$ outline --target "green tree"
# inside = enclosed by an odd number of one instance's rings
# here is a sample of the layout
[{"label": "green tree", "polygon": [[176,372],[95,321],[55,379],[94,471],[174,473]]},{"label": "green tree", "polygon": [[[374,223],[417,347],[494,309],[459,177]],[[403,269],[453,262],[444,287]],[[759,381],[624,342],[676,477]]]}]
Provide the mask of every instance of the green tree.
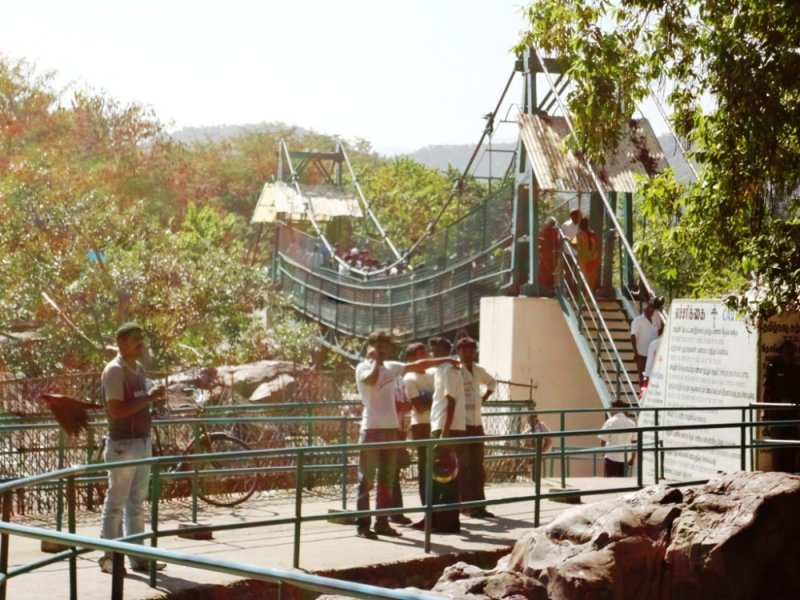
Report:
[{"label": "green tree", "polygon": [[659,237],[647,240],[651,256],[662,248],[675,257],[671,268],[693,263],[697,275],[688,283],[696,293],[713,294],[739,289],[728,302],[757,318],[800,307],[800,267],[796,243],[800,242],[797,193],[800,176],[800,4],[792,0],[618,0],[535,0],[526,10],[532,28],[519,43],[520,50],[533,45],[564,60],[574,83],[567,99],[578,137],[577,148],[596,162],[619,141],[623,125],[652,86],[669,87],[668,99],[676,132],[691,144],[693,159],[701,166],[699,180],[680,191],[670,182],[652,184],[644,189],[645,214],[666,216],[669,224],[657,218],[652,226],[661,228]]},{"label": "green tree", "polygon": [[[425,166],[406,156],[381,163],[366,171],[361,178],[362,187],[373,208],[380,223],[398,249],[406,249],[424,234],[427,226],[449,201],[449,207],[438,224],[438,229],[447,226],[483,200],[486,192],[485,187],[468,178],[458,194],[455,186],[460,174],[453,169],[445,173]],[[372,244],[380,244],[377,230],[366,216],[359,222],[357,233],[363,240],[370,240]]]},{"label": "green tree", "polygon": [[[54,89],[51,74],[40,75],[27,63],[0,60],[0,332],[16,322],[37,323],[47,342],[33,347],[0,345],[2,367],[30,375],[99,368],[113,339],[113,331],[122,320],[137,319],[147,328],[157,367],[276,357],[308,361],[317,347],[307,326],[297,326],[283,299],[271,291],[262,271],[247,258],[247,218],[266,172],[275,159],[277,143],[264,148],[265,136],[257,132],[227,143],[189,146],[169,141],[152,112],[135,105],[124,106],[104,96]],[[271,332],[253,315],[272,306]],[[61,310],[60,314],[45,300],[45,292]]]}]

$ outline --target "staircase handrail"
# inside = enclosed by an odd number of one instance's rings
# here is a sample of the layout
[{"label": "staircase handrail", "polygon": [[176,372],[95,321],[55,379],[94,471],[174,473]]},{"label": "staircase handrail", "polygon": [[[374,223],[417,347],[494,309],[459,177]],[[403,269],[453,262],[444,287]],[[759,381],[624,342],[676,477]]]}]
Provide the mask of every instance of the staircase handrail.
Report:
[{"label": "staircase handrail", "polygon": [[[562,284],[561,288],[565,287],[569,289],[568,285],[564,283],[566,265],[568,265],[573,281],[578,281],[579,293],[584,299],[586,306],[590,308],[589,315],[595,328],[604,334],[603,346],[605,346],[605,353],[620,370],[619,372],[623,377],[622,381],[627,395],[632,398],[634,403],[638,406],[638,397],[633,382],[631,381],[613,338],[609,330],[595,297],[578,264],[568,240],[559,232],[560,251],[562,266],[561,278]],[[580,319],[577,302],[573,302],[576,307],[575,319]],[[596,350],[599,359],[600,348]],[[563,298],[564,293],[560,292]]]}]

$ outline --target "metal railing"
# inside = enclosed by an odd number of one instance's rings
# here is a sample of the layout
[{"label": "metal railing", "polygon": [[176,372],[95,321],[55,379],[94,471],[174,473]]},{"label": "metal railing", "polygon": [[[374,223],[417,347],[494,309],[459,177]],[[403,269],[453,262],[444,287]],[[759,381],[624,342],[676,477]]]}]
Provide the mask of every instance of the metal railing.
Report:
[{"label": "metal railing", "polygon": [[511,241],[509,226],[511,205],[509,193],[497,193],[458,221],[430,236],[416,256],[418,261],[412,269],[401,274],[359,278],[319,265],[320,246],[317,238],[286,226],[279,227],[274,277],[298,311],[340,333],[363,338],[377,328],[392,329],[399,343],[456,330],[479,321],[480,297],[497,295],[511,272],[510,253],[506,251]]},{"label": "metal railing", "polygon": [[580,350],[590,353],[587,362],[593,364],[593,373],[598,376],[602,385],[597,388],[606,405],[610,406],[612,401],[618,399],[632,405],[638,405],[638,393],[634,384],[630,377],[627,367],[595,296],[576,260],[569,242],[561,237],[559,264],[560,268],[557,295],[572,327],[585,343]]},{"label": "metal railing", "polygon": [[[157,540],[161,537],[175,535],[179,530],[162,530],[159,526],[159,501],[151,502],[153,531],[115,541],[75,535],[76,490],[80,481],[100,470],[137,464],[152,465],[152,497],[156,500],[161,481],[172,476],[165,468],[179,461],[206,463],[211,458],[220,462],[248,459],[254,466],[238,469],[242,473],[263,470],[273,456],[291,454],[294,458],[291,464],[278,467],[292,473],[295,484],[295,511],[293,516],[221,525],[197,527],[196,531],[217,531],[283,524],[294,526],[294,567],[300,566],[301,530],[304,523],[330,519],[330,514],[303,514],[304,474],[350,468],[346,462],[324,464],[314,456],[347,456],[367,447],[376,449],[442,445],[446,446],[477,442],[475,437],[365,444],[350,444],[259,450],[209,455],[163,457],[105,465],[79,466],[0,484],[0,496],[3,500],[0,530],[0,599],[4,598],[5,582],[10,578],[60,560],[68,560],[71,598],[78,598],[75,557],[92,549],[118,553],[112,585],[112,599],[122,598],[122,553],[268,581],[285,581],[306,589],[311,585],[322,587],[312,589],[342,591],[359,597],[406,598],[402,593],[342,582],[334,584],[324,579],[297,579],[297,573],[192,556],[157,549]],[[634,412],[655,411],[655,424],[618,429],[614,433],[630,433],[637,440],[630,445],[613,447],[615,451],[635,452],[638,458],[633,482],[599,490],[580,490],[580,495],[623,493],[644,487],[644,476],[641,457],[652,452],[655,461],[654,482],[658,482],[663,475],[664,463],[671,453],[695,449],[708,450],[737,450],[741,458],[741,469],[746,467],[748,454],[763,446],[753,433],[758,427],[797,425],[800,421],[753,421],[754,405],[723,408],[740,417],[725,422],[658,426],[659,416],[671,411],[704,410],[688,407],[650,409],[634,408]],[[430,552],[430,526],[432,512],[515,503],[533,504],[532,525],[539,526],[542,501],[575,496],[576,490],[565,489],[543,492],[541,463],[547,457],[542,451],[544,438],[557,438],[559,449],[548,454],[561,456],[562,463],[608,452],[608,447],[589,446],[567,450],[569,438],[596,438],[602,429],[582,429],[484,437],[481,441],[527,449],[519,455],[533,459],[533,492],[511,497],[454,504],[433,505],[430,493],[423,507],[348,512],[349,517],[376,516],[397,513],[422,513],[426,521],[424,552]],[[17,490],[42,483],[61,484],[66,491],[67,533],[10,523],[12,499]],[[8,558],[13,536],[25,536],[65,544],[67,550],[47,559],[9,569]],[[662,438],[667,432],[731,428],[740,432],[738,444],[711,445],[698,443],[666,446]],[[559,414],[562,424],[568,414],[604,411],[596,410],[541,411],[545,417]],[[214,477],[216,470],[194,472],[194,477]],[[429,451],[425,471],[430,477],[433,453]],[[798,440],[776,440],[776,444],[798,446]],[[670,481],[675,486],[699,483],[706,480],[694,481]],[[151,547],[131,543],[149,539]],[[150,583],[155,586],[155,571],[151,571]],[[566,476],[562,470],[562,484]]]}]

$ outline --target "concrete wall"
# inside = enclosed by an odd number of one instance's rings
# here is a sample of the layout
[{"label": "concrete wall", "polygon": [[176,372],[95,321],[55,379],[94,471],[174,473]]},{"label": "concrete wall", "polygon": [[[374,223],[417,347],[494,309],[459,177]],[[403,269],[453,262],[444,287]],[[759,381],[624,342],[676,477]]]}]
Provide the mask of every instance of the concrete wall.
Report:
[{"label": "concrete wall", "polygon": [[[480,338],[480,363],[499,379],[523,383],[534,382],[534,399],[539,410],[569,408],[602,408],[602,403],[595,389],[557,300],[552,298],[489,297],[481,299]],[[606,417],[601,413],[566,417],[565,430],[600,428]],[[588,436],[581,438],[568,438],[567,446],[598,446],[600,441],[593,437]],[[581,466],[574,461],[570,470],[570,475],[591,474],[591,460]],[[551,430],[560,430],[557,416],[548,416],[544,418]],[[598,473],[602,475],[602,458],[598,456]]]}]

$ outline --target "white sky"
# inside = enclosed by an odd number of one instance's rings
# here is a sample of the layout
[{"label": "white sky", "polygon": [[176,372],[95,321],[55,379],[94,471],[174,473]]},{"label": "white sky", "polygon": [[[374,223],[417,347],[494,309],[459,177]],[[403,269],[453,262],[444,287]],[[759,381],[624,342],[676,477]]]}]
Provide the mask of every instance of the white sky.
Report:
[{"label": "white sky", "polygon": [[[526,0],[1,0],[0,53],[11,59],[30,59],[40,71],[56,70],[61,81],[104,92],[122,102],[136,102],[151,106],[170,130],[183,127],[279,121],[349,138],[363,137],[381,152],[412,150],[433,143],[476,143],[484,127],[483,115],[493,110],[513,67],[514,57],[510,50],[526,27],[520,11]],[[516,131],[507,127],[506,139],[514,140]],[[519,91],[514,88],[510,101],[519,102]]]}]

